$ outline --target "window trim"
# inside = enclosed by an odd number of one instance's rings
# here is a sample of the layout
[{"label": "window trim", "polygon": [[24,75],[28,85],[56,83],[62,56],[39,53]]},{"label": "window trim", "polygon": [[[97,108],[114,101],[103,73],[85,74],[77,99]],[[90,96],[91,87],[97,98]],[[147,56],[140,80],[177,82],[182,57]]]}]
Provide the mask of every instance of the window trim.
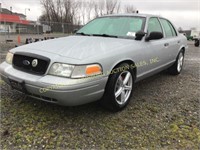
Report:
[{"label": "window trim", "polygon": [[[174,30],[175,34],[174,37],[176,37],[178,35],[175,29],[175,28],[169,20],[167,20],[170,25],[171,30]],[[173,31],[172,32],[173,34]]]}]

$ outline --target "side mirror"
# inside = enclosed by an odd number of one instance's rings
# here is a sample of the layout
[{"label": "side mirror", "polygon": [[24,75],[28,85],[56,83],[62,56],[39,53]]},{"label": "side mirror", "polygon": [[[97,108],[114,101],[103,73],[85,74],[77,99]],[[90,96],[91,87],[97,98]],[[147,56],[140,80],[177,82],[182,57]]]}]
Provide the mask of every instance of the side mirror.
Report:
[{"label": "side mirror", "polygon": [[139,31],[135,33],[137,34],[134,36],[136,36],[135,40],[142,40],[142,38],[147,34],[143,31]]},{"label": "side mirror", "polygon": [[74,35],[78,30],[79,29],[74,29],[73,31]]},{"label": "side mirror", "polygon": [[163,33],[159,32],[151,32],[146,38],[145,40],[147,41],[154,40],[162,39],[163,37]]}]

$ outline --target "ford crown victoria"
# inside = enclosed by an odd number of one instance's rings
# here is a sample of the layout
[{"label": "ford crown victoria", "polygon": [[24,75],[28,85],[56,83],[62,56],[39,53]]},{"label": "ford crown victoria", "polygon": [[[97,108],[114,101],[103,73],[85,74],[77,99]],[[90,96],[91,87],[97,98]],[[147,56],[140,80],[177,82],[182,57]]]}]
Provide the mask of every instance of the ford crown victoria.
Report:
[{"label": "ford crown victoria", "polygon": [[184,55],[187,48],[186,38],[178,32],[174,26],[169,20],[159,16],[136,14],[125,14],[121,15],[108,15],[94,19],[84,26],[73,35],[65,37],[39,42],[18,47],[10,50],[7,55],[6,60],[0,66],[0,72],[1,78],[13,88],[35,98],[57,104],[69,106],[79,105],[99,100],[103,106],[111,110],[116,111],[122,110],[128,104],[131,99],[132,94],[134,90],[133,85],[137,82],[161,71],[166,70],[171,74],[176,75],[180,74],[183,67]]}]

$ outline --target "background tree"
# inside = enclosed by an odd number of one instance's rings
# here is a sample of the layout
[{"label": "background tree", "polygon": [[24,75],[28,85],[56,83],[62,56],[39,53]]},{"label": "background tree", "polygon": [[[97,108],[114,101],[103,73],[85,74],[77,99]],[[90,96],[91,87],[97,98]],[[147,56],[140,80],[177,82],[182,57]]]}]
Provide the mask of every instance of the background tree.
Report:
[{"label": "background tree", "polygon": [[127,5],[123,7],[121,5],[121,1],[119,0],[87,0],[89,1],[81,0],[41,0],[41,4],[43,8],[43,12],[39,19],[42,22],[51,26],[56,30],[60,29],[58,28],[66,28],[62,25],[66,26],[66,24],[71,26],[82,25],[94,18],[97,17],[108,14],[121,13],[119,12],[134,13],[136,12],[136,8],[132,5]]},{"label": "background tree", "polygon": [[136,8],[132,5],[125,5],[124,8],[124,12],[127,13],[136,13],[137,12]]}]

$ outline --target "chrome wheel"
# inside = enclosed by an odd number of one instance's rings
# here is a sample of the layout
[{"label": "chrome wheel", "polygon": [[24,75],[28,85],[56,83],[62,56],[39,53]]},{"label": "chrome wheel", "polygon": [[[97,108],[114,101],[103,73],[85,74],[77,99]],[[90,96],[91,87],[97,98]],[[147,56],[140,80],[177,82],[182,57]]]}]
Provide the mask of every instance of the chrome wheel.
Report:
[{"label": "chrome wheel", "polygon": [[125,104],[129,98],[131,94],[133,82],[132,74],[128,71],[125,71],[121,73],[118,78],[116,82],[115,87],[114,89],[116,102],[121,105]]},{"label": "chrome wheel", "polygon": [[184,57],[182,52],[181,54],[180,52],[177,65],[177,70],[179,73],[182,69]]}]

